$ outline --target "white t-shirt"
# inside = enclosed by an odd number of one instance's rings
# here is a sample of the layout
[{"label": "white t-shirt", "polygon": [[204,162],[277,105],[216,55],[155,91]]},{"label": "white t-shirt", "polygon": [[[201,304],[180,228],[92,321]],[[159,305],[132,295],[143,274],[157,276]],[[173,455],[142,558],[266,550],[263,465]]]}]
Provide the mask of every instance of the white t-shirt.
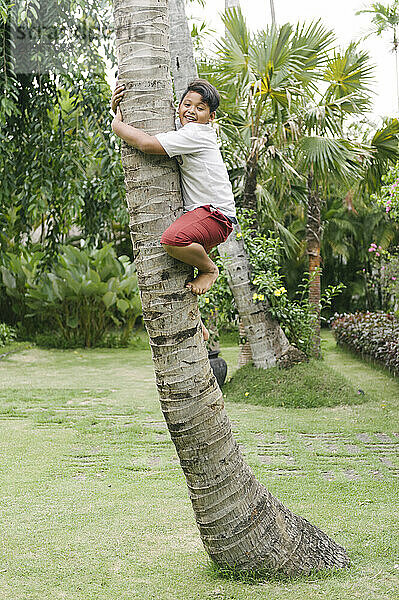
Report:
[{"label": "white t-shirt", "polygon": [[176,131],[170,131],[166,133],[160,133],[155,136],[170,157],[180,156],[179,164],[181,173],[183,200],[185,211],[189,211],[204,205],[211,205],[228,217],[236,217],[236,212],[234,198],[226,167],[224,163],[218,146],[216,133],[209,124],[188,123]]}]

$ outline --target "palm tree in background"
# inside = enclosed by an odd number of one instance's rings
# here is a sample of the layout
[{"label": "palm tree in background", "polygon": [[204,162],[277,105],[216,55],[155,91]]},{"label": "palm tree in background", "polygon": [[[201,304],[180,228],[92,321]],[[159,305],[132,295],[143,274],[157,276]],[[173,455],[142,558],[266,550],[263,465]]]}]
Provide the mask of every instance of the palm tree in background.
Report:
[{"label": "palm tree in background", "polygon": [[[271,208],[270,198],[258,185],[264,166],[277,156],[291,176],[300,177],[285,159],[281,147],[292,144],[295,138],[292,128],[292,115],[299,98],[306,96],[306,91],[316,89],[316,83],[321,77],[320,69],[327,61],[327,50],[331,48],[334,35],[318,22],[307,25],[299,25],[295,28],[288,24],[278,27],[272,27],[253,35],[249,32],[241,12],[226,13],[223,18],[228,35],[218,44],[218,61],[213,67],[211,75],[223,95],[223,131],[239,160],[233,157],[232,161],[242,165],[241,192],[238,196],[238,205],[252,210],[259,214],[262,200]],[[278,228],[292,248],[297,242],[289,230],[282,226]],[[316,259],[314,271],[320,266]],[[316,211],[311,220],[316,223]],[[320,245],[320,234],[317,238]]]},{"label": "palm tree in background", "polygon": [[398,53],[398,49],[399,41],[398,37],[399,15],[399,1],[396,0],[390,4],[374,3],[371,4],[370,8],[357,11],[356,14],[372,14],[372,30],[369,35],[374,35],[380,36],[386,32],[390,33],[392,36],[392,49],[395,54],[396,80],[396,87],[398,110],[399,112],[399,76]]},{"label": "palm tree in background", "polygon": [[361,174],[361,160],[363,152],[346,140],[329,137],[325,135],[304,135],[299,139],[298,147],[304,172],[307,172],[307,199],[306,246],[308,258],[309,284],[309,301],[314,308],[315,318],[313,342],[313,356],[320,357],[320,311],[321,289],[321,255],[322,225],[321,216],[323,195],[333,179],[339,179],[346,182],[347,186]]},{"label": "palm tree in background", "polygon": [[364,168],[368,166],[368,178],[373,176],[379,162],[369,160],[375,153],[375,149],[351,141],[346,132],[348,117],[357,118],[367,112],[370,104],[369,87],[373,72],[367,53],[359,51],[353,43],[344,51],[337,50],[331,54],[333,35],[317,23],[293,29],[290,25],[271,28],[254,36],[248,30],[241,13],[224,15],[227,35],[218,45],[218,60],[212,67],[210,76],[223,94],[222,134],[225,139],[225,155],[233,177],[239,203],[256,211],[258,215],[267,216],[285,243],[287,256],[292,258],[294,251],[302,246],[293,231],[301,229],[300,219],[290,218],[292,227],[284,225],[288,213],[280,208],[289,206],[292,211],[302,201],[306,207],[307,219],[306,237],[310,279],[310,298],[315,308],[317,320],[314,344],[315,355],[319,355],[321,245],[322,233],[322,199],[327,197],[329,185],[335,180],[345,184],[344,199],[357,181],[362,181],[365,175]]},{"label": "palm tree in background", "polygon": [[358,51],[353,43],[344,51],[336,51],[328,60],[319,80],[329,85],[322,96],[317,89],[310,87],[302,98],[297,113],[299,163],[298,167],[300,171],[306,173],[307,187],[307,212],[306,235],[309,275],[309,299],[314,308],[316,317],[313,350],[316,357],[320,355],[320,314],[321,282],[322,198],[331,182],[338,180],[350,189],[356,180],[362,178],[362,166],[369,155],[368,150],[346,138],[344,125],[348,116],[360,115],[368,109],[370,100],[369,84],[372,70],[367,53]]}]

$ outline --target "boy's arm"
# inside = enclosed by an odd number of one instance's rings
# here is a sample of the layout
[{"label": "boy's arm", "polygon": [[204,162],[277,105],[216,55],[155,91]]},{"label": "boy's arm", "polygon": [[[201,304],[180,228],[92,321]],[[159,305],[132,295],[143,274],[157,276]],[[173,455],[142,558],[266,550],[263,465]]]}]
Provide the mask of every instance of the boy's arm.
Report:
[{"label": "boy's arm", "polygon": [[156,137],[152,136],[141,130],[127,124],[122,121],[122,116],[118,105],[117,111],[112,123],[112,131],[128,144],[147,154],[168,155]]},{"label": "boy's arm", "polygon": [[125,91],[125,85],[117,85],[113,93],[111,101],[111,109],[116,113],[112,123],[112,128],[113,132],[130,145],[145,153],[150,154],[166,155],[166,152],[156,137],[150,135],[141,130],[124,123],[123,122],[122,115],[119,106],[119,104],[123,98]]}]

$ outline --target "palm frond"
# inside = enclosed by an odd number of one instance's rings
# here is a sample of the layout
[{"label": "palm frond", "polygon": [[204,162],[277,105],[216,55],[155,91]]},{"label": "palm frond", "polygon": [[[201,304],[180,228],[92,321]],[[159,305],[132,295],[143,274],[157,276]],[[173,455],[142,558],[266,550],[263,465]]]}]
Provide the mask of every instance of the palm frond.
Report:
[{"label": "palm frond", "polygon": [[370,143],[370,148],[371,154],[366,166],[363,182],[370,193],[375,193],[380,189],[382,181],[382,177],[386,172],[390,166],[399,160],[399,121],[396,119],[392,119],[382,128],[376,131]]},{"label": "palm frond", "polygon": [[333,31],[326,29],[321,20],[316,20],[307,25],[304,23],[298,23],[291,42],[292,48],[300,51],[303,58],[302,71],[299,75],[299,79],[304,85],[311,82],[314,79],[315,75],[320,73],[320,70],[327,59],[327,53],[331,48],[335,40],[335,35]]},{"label": "palm frond", "polygon": [[371,7],[367,9],[363,9],[356,12],[357,15],[362,14],[373,14],[372,20],[373,28],[370,34],[374,33],[380,36],[383,32],[395,29],[399,22],[399,3],[395,0],[392,4],[384,5],[378,2],[371,4]]},{"label": "palm frond", "polygon": [[329,59],[324,74],[324,79],[329,85],[324,98],[329,102],[334,100],[352,96],[364,102],[371,94],[369,86],[373,78],[374,65],[370,64],[370,57],[366,51],[359,51],[356,44],[352,43],[344,52],[340,51],[335,52],[332,58]]},{"label": "palm frond", "polygon": [[285,211],[282,211],[276,199],[270,191],[263,185],[259,184],[257,187],[257,195],[259,206],[259,212],[260,224],[263,229],[271,229],[275,231],[283,243],[284,250],[287,257],[292,258],[296,256],[298,252],[300,242],[296,236],[284,223],[286,216]]},{"label": "palm frond", "polygon": [[299,141],[299,146],[302,156],[304,166],[308,172],[313,172],[318,180],[325,180],[328,175],[342,178],[348,181],[355,177],[360,175],[361,169],[361,159],[365,150],[358,147],[343,139],[337,139],[319,136],[304,136]]},{"label": "palm frond", "polygon": [[219,60],[219,72],[229,78],[237,76],[246,83],[252,79],[251,68],[249,62],[249,52],[251,41],[251,34],[247,26],[244,16],[239,8],[231,8],[222,16],[222,20],[225,26],[226,34],[216,45],[216,49]]}]

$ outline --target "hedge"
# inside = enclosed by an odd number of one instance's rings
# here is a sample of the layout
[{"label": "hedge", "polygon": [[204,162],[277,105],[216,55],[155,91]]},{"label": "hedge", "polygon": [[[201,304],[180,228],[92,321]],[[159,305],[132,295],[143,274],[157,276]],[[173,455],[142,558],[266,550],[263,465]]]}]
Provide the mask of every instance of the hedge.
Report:
[{"label": "hedge", "polygon": [[364,355],[377,361],[385,366],[395,375],[399,375],[399,321],[393,314],[365,312],[367,313],[362,313],[334,315],[331,325],[334,336],[338,344],[343,345],[359,354]]}]

